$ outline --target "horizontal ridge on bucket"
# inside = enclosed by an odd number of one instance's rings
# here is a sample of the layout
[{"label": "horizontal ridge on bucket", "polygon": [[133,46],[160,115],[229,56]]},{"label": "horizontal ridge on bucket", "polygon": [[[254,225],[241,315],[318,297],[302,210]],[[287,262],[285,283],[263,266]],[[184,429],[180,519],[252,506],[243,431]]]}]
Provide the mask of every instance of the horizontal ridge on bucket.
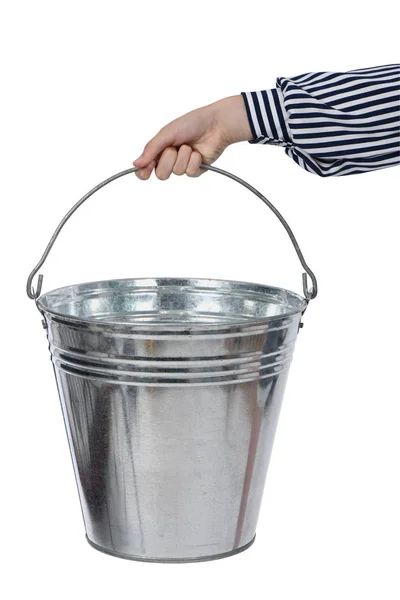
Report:
[{"label": "horizontal ridge on bucket", "polygon": [[[295,339],[289,339],[287,333],[290,325],[298,326],[299,314],[305,307],[305,299],[284,290],[251,284],[210,280],[142,280],[138,279],[98,282],[63,288],[42,296],[38,304],[47,314],[51,324],[49,331],[50,350],[56,368],[75,375],[92,379],[123,382],[130,385],[208,385],[257,380],[273,376],[289,367]],[[274,351],[263,353],[267,333],[270,340],[274,339]],[[179,305],[179,320],[168,318],[171,311],[174,316]],[[151,327],[143,339],[142,325]],[[203,320],[205,309],[213,324]],[[224,328],[217,333],[216,325]],[[158,336],[160,327],[164,333]]]}]

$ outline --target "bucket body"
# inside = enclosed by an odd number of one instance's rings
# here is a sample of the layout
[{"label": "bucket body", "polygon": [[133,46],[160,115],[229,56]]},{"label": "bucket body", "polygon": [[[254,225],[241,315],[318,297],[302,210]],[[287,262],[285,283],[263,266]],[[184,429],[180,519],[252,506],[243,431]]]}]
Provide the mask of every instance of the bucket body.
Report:
[{"label": "bucket body", "polygon": [[98,282],[61,288],[40,297],[37,303],[45,318],[49,342],[88,540],[96,548],[121,557],[143,560],[179,562],[223,557],[246,549],[254,539],[266,475],[286,381],[302,313],[307,306],[304,298],[286,290],[253,284],[226,281],[182,279],[131,279]]}]

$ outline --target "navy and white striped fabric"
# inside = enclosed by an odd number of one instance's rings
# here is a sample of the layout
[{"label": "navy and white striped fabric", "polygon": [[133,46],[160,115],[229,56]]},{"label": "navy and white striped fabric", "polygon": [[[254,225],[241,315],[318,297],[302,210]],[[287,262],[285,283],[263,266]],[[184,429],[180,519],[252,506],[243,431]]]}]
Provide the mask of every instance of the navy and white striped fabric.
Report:
[{"label": "navy and white striped fabric", "polygon": [[251,144],[272,144],[284,147],[287,154],[306,170],[323,177],[348,175],[393,166],[400,163],[400,64],[387,65],[344,72],[322,72],[308,73],[289,78],[278,77],[276,89],[254,92],[242,92],[253,137]]}]

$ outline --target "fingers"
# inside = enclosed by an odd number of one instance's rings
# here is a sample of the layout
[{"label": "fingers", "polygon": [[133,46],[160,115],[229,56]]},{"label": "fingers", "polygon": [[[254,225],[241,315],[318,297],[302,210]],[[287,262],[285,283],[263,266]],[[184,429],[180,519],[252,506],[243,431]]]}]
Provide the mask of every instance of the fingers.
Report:
[{"label": "fingers", "polygon": [[202,156],[198,151],[194,150],[191,155],[190,158],[186,171],[186,174],[190,177],[197,177],[206,171],[200,169],[200,165],[202,162]]},{"label": "fingers", "polygon": [[155,166],[155,161],[151,161],[146,167],[135,172],[135,174],[138,178],[142,180],[146,180],[150,177],[153,170]]},{"label": "fingers", "polygon": [[186,173],[188,165],[192,152],[192,148],[187,145],[182,145],[179,149],[176,161],[173,169],[173,173],[180,176]]},{"label": "fingers", "polygon": [[[163,180],[167,180],[171,174],[182,175],[186,173],[189,177],[198,177],[206,171],[199,168],[202,161],[202,155],[197,150],[193,150],[189,145],[182,145],[178,150],[171,146],[165,149],[160,156],[157,162],[153,160],[146,166],[138,170],[136,174],[139,179],[148,180],[155,166],[155,173],[158,179]],[[139,161],[135,161],[135,165]]]},{"label": "fingers", "polygon": [[163,152],[159,160],[155,171],[157,178],[161,180],[165,180],[169,178],[172,172],[176,162],[178,153],[175,147],[167,147]]},{"label": "fingers", "polygon": [[147,143],[141,156],[132,163],[139,168],[146,167],[152,160],[156,160],[157,156],[165,149],[169,146],[173,146],[174,145],[176,133],[174,124],[170,122],[170,124],[161,129],[159,133]]},{"label": "fingers", "polygon": [[197,177],[202,174],[203,170],[200,170],[200,165],[202,162],[202,156],[197,150],[192,150],[189,146],[183,145],[178,151],[172,147],[165,149],[160,158],[155,172],[158,179],[165,180],[169,178],[172,173],[179,175],[183,175],[185,173],[190,177]]}]

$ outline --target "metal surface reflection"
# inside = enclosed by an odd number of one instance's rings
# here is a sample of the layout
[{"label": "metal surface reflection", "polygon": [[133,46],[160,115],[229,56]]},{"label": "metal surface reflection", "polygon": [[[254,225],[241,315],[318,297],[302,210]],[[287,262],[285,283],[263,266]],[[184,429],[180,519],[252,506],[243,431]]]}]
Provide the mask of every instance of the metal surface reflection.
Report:
[{"label": "metal surface reflection", "polygon": [[223,557],[246,548],[254,538],[266,475],[286,381],[301,317],[307,302],[295,294],[278,288],[226,281],[161,279],[157,280],[118,280],[73,286],[45,294],[39,300],[39,308],[44,312],[51,351],[88,539],[95,547],[119,556],[144,560],[184,561]]}]

